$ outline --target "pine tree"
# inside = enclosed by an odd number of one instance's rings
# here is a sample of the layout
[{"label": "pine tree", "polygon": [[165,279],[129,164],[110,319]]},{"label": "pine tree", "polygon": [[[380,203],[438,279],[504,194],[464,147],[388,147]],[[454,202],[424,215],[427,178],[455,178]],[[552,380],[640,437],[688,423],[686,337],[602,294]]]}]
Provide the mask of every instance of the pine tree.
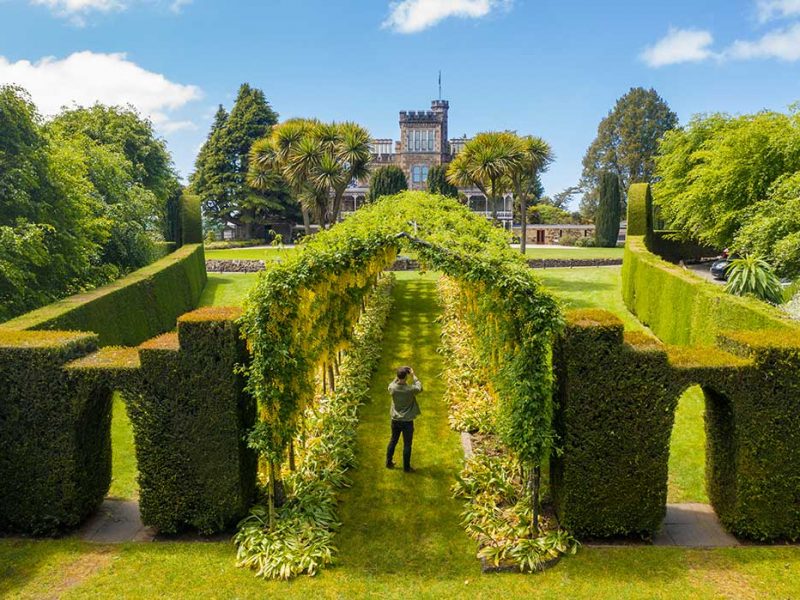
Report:
[{"label": "pine tree", "polygon": [[619,177],[615,173],[607,172],[601,172],[599,179],[599,201],[595,221],[595,232],[597,247],[615,247],[619,236],[621,210]]},{"label": "pine tree", "polygon": [[393,165],[380,168],[373,172],[370,179],[370,187],[367,196],[367,202],[373,202],[383,196],[393,195],[408,189],[407,179],[401,168]]},{"label": "pine tree", "polygon": [[429,171],[427,183],[429,193],[438,194],[449,197],[458,198],[458,188],[450,183],[446,178],[447,168],[445,165],[433,166]]},{"label": "pine tree", "polygon": [[219,227],[228,221],[246,227],[246,237],[250,237],[253,224],[261,224],[275,217],[282,218],[291,213],[291,202],[285,186],[277,186],[273,189],[255,191],[247,185],[248,159],[250,148],[255,141],[268,135],[271,129],[278,122],[278,116],[268,103],[263,92],[245,83],[241,85],[235,103],[229,115],[221,105],[215,116],[210,133],[197,158],[191,184],[193,191],[200,196],[206,220]]}]

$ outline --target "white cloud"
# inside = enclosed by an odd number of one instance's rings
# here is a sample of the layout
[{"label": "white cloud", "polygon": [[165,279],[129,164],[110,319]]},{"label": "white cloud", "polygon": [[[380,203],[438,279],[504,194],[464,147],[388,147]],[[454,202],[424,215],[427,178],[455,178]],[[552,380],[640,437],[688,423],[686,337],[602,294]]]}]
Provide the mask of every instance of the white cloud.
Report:
[{"label": "white cloud", "polygon": [[513,0],[403,0],[390,3],[390,16],[383,22],[383,27],[392,29],[400,33],[410,34],[422,31],[437,24],[448,17],[471,18],[475,19],[484,17],[497,8],[509,8]]},{"label": "white cloud", "polygon": [[652,46],[646,48],[640,57],[647,64],[652,67],[659,67],[672,64],[703,61],[714,56],[710,47],[713,42],[713,37],[710,32],[704,30],[682,29],[671,28],[665,37]]},{"label": "white cloud", "polygon": [[800,60],[800,22],[783,29],[778,29],[767,33],[756,41],[735,41],[724,53],[725,58],[744,60],[753,59],[765,59],[774,58],[786,61],[795,61]]},{"label": "white cloud", "polygon": [[105,54],[84,51],[74,53],[62,59],[47,57],[35,62],[24,60],[12,62],[0,55],[0,84],[15,84],[27,89],[41,113],[47,116],[55,114],[63,107],[73,105],[87,106],[98,102],[109,105],[132,105],[142,114],[152,119],[155,125],[164,133],[195,127],[190,121],[173,120],[170,113],[203,96],[199,87],[172,82],[162,75],[145,69],[128,59],[124,53]]},{"label": "white cloud", "polygon": [[172,13],[179,14],[185,6],[191,4],[193,0],[29,0],[30,4],[47,7],[54,14],[59,17],[65,18],[75,25],[80,26],[86,25],[87,19],[91,14],[106,13],[125,10],[137,3],[142,4],[159,5],[163,8],[167,6]]},{"label": "white cloud", "polygon": [[800,0],[757,0],[757,8],[759,20],[765,22],[778,18],[785,18],[800,15]]}]

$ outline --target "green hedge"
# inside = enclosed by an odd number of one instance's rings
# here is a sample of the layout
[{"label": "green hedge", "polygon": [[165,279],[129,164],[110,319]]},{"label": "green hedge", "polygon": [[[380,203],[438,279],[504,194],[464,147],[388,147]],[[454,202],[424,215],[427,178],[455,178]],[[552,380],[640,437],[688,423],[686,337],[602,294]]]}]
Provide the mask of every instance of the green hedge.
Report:
[{"label": "green hedge", "polygon": [[653,230],[652,213],[652,196],[649,184],[643,183],[639,183],[630,185],[628,193],[627,232],[627,236],[645,236],[648,232]]},{"label": "green hedge", "polygon": [[202,309],[180,317],[177,333],[165,334],[140,346],[141,369],[124,391],[133,427],[139,473],[140,506],[143,522],[169,534],[189,528],[205,533],[221,531],[235,524],[249,510],[255,491],[256,457],[245,445],[244,438],[255,422],[255,405],[251,398],[243,393],[243,381],[234,371],[235,366],[246,361],[246,350],[235,321],[239,313],[234,309]]},{"label": "green hedge", "polygon": [[559,451],[551,458],[551,482],[554,500],[560,524],[576,536],[589,537],[637,536],[649,538],[659,529],[665,513],[670,435],[680,389],[673,379],[665,353],[655,341],[640,334],[623,336],[623,323],[607,311],[583,310],[567,313],[567,326],[554,348],[554,361],[557,384],[555,426]]},{"label": "green hedge", "polygon": [[717,351],[724,359],[715,359],[708,349],[673,348],[668,351],[678,379],[686,385],[700,383],[706,395],[706,474],[708,495],[723,525],[734,534],[749,540],[800,539],[800,339],[793,333],[763,331],[727,333],[720,337],[720,345],[739,358]]},{"label": "green hedge", "polygon": [[76,526],[99,506],[109,486],[111,473],[110,423],[111,415],[111,391],[103,386],[86,385],[82,379],[63,367],[66,363],[96,350],[98,339],[94,334],[75,332],[17,332],[0,329],[0,483],[0,531],[33,534],[52,534]]},{"label": "green hedge", "polygon": [[181,197],[180,212],[180,225],[182,244],[202,244],[203,240],[202,217],[201,204],[199,196],[184,191]]},{"label": "green hedge", "polygon": [[627,307],[665,343],[681,345],[714,345],[719,334],[727,330],[768,330],[790,331],[800,335],[800,327],[776,309],[758,300],[734,296],[725,292],[722,287],[702,280],[682,267],[665,261],[648,251],[641,236],[632,236],[627,238],[622,271],[623,298]]},{"label": "green hedge", "polygon": [[185,246],[164,258],[108,285],[83,294],[73,296],[18,317],[2,325],[0,329],[29,330],[61,330],[90,331],[98,334],[101,346],[114,345],[136,345],[149,338],[174,328],[178,316],[196,307],[207,279],[203,248],[200,244]]}]

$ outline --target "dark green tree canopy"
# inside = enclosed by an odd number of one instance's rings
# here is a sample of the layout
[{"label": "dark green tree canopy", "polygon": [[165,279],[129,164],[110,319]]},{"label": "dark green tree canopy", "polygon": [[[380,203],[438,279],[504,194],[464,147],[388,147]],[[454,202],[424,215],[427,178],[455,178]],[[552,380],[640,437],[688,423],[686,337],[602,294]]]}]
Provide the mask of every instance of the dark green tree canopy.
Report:
[{"label": "dark green tree canopy", "polygon": [[453,198],[458,198],[458,188],[447,180],[447,168],[445,165],[433,166],[429,171],[427,184],[429,192]]},{"label": "dark green tree canopy", "polygon": [[678,124],[678,117],[654,89],[633,88],[618,100],[614,107],[598,126],[597,136],[588,148],[584,157],[581,184],[585,194],[581,204],[581,212],[589,218],[593,217],[599,199],[598,192],[601,172],[613,172],[619,179],[623,195],[631,183],[653,181],[659,141],[667,131],[674,129]]},{"label": "dark green tree canopy", "polygon": [[372,202],[383,196],[393,195],[408,189],[408,185],[406,177],[401,168],[397,166],[391,165],[376,169],[372,174],[370,178],[370,185],[367,197],[368,202]]},{"label": "dark green tree canopy", "polygon": [[272,180],[269,185],[252,188],[247,181],[250,149],[254,142],[267,136],[278,121],[278,116],[267,101],[264,92],[245,83],[240,88],[230,114],[220,105],[206,141],[198,154],[190,183],[193,192],[200,196],[206,220],[215,227],[230,222],[249,227],[295,216],[287,186],[279,180]]}]

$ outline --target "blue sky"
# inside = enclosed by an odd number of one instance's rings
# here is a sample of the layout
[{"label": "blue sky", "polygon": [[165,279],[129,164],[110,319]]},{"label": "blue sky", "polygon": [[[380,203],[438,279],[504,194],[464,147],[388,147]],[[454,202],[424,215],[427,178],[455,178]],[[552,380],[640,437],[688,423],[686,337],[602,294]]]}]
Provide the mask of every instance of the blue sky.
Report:
[{"label": "blue sky", "polygon": [[71,102],[130,102],[152,118],[167,141],[182,175],[188,174],[217,104],[230,105],[241,81],[262,88],[281,117],[314,116],[327,120],[355,119],[377,136],[398,138],[397,111],[426,108],[437,95],[437,70],[442,69],[444,97],[451,101],[450,136],[495,129],[511,129],[544,137],[553,145],[558,160],[543,179],[550,195],[578,181],[580,160],[599,123],[618,97],[634,86],[655,87],[685,123],[693,113],[714,111],[749,112],[765,108],[783,110],[800,98],[800,0],[675,0],[670,2],[546,0],[251,0],[0,0],[0,83],[23,83],[46,115]]}]

